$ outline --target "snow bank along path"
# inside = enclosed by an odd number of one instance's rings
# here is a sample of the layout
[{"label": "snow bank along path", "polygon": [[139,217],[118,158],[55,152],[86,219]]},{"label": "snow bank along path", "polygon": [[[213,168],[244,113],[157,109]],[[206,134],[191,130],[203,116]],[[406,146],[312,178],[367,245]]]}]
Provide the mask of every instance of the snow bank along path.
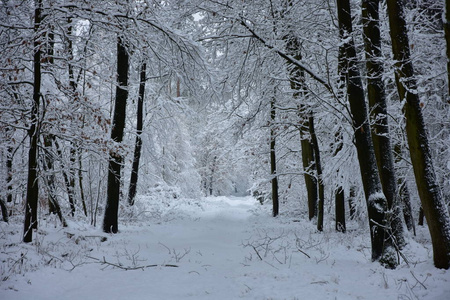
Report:
[{"label": "snow bank along path", "polygon": [[[404,252],[411,260],[409,268],[404,262],[397,270],[386,270],[377,264],[370,262],[369,240],[362,234],[349,233],[345,234],[335,233],[331,225],[322,233],[316,233],[312,223],[287,217],[272,218],[268,207],[259,205],[252,197],[237,198],[217,197],[190,203],[186,202],[172,210],[177,212],[153,222],[130,222],[120,226],[120,233],[116,235],[105,235],[97,229],[77,228],[75,223],[68,229],[57,228],[52,231],[50,227],[42,229],[38,246],[17,244],[30,262],[44,256],[51,261],[48,265],[36,263],[35,267],[30,263],[29,271],[13,275],[0,285],[0,300],[27,299],[61,299],[65,300],[94,299],[326,299],[450,299],[450,272],[433,268],[430,252],[420,244],[413,241]],[[100,236],[106,236],[107,240],[102,242]],[[7,255],[6,249],[1,255]]]}]

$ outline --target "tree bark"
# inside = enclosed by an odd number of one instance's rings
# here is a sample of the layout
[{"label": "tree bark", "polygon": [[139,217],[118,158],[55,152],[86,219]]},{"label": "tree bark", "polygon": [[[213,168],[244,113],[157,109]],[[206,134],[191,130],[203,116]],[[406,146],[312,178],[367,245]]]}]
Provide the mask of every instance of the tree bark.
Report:
[{"label": "tree bark", "polygon": [[136,132],[135,147],[134,152],[132,169],[129,187],[128,200],[128,205],[134,205],[134,200],[136,193],[137,186],[138,180],[139,164],[141,155],[142,141],[141,137],[143,126],[143,104],[145,92],[146,70],[146,63],[143,63],[141,67],[140,76],[140,80],[138,100],[137,107],[137,119]]},{"label": "tree bark", "polygon": [[389,19],[392,48],[395,64],[395,75],[399,97],[405,103],[403,109],[406,120],[406,131],[411,160],[413,167],[418,191],[432,240],[434,263],[437,268],[449,269],[450,265],[450,216],[436,178],[428,139],[428,135],[425,124],[420,105],[420,101],[417,91],[417,83],[414,76],[414,71],[411,59],[409,44],[405,19],[404,2],[400,0],[388,0],[387,4]]},{"label": "tree bark", "polygon": [[[117,82],[114,113],[112,123],[111,138],[115,144],[120,145],[123,139],[123,134],[125,125],[126,109],[126,104],[128,96],[128,82],[129,56],[123,40],[119,36],[117,44]],[[119,154],[120,149],[112,149],[110,152],[109,160],[107,188],[107,198],[103,223],[103,231],[107,233],[118,233],[118,210],[119,206],[121,173],[123,157]]]},{"label": "tree bark", "polygon": [[390,215],[388,222],[396,243],[400,248],[405,245],[405,241],[401,216],[401,208],[399,204],[397,182],[394,163],[393,150],[391,146],[390,135],[388,124],[388,118],[385,88],[382,77],[384,72],[383,63],[383,59],[381,51],[381,39],[379,21],[379,0],[362,0],[362,13],[367,75],[367,83],[369,107],[371,118],[372,139],[383,192],[386,197]]},{"label": "tree bark", "polygon": [[397,261],[384,229],[386,222],[387,200],[382,192],[381,183],[379,177],[368,118],[367,108],[361,79],[357,63],[356,49],[353,40],[350,35],[352,32],[352,23],[349,0],[338,0],[337,3],[340,35],[344,43],[347,61],[348,71],[347,91],[352,117],[353,127],[355,131],[355,141],[364,191],[368,210],[372,249],[372,261],[379,261],[387,267],[393,268],[397,265]]},{"label": "tree bark", "polygon": [[2,214],[2,218],[4,222],[8,223],[8,212],[6,204],[2,198],[0,198],[0,207]]},{"label": "tree bark", "polygon": [[320,156],[320,151],[318,142],[314,126],[314,120],[312,112],[309,118],[309,132],[311,139],[311,143],[313,147],[314,155],[315,167],[316,167],[318,195],[319,195],[318,200],[318,214],[317,227],[318,231],[323,231],[324,207],[324,187],[323,183],[321,163]]},{"label": "tree bark", "polygon": [[336,231],[341,232],[346,232],[345,211],[345,196],[344,191],[342,187],[339,187],[339,188],[335,190],[335,219],[335,227]]},{"label": "tree bark", "polygon": [[52,142],[52,138],[48,136],[44,136],[44,148],[45,152],[44,157],[44,169],[47,173],[45,178],[47,185],[48,190],[49,214],[56,214],[62,223],[63,227],[67,227],[67,224],[64,218],[59,204],[57,199],[56,192],[54,173],[53,162],[53,157],[51,154]]},{"label": "tree bark", "polygon": [[7,191],[6,200],[7,202],[11,202],[13,201],[12,188],[13,190],[12,184],[13,176],[12,178],[13,170],[12,168],[13,164],[13,147],[8,145],[7,150],[6,166],[7,172],[7,179],[6,177]]},{"label": "tree bark", "polygon": [[35,33],[34,42],[33,73],[34,74],[33,91],[33,99],[31,112],[30,127],[28,131],[28,134],[30,138],[30,146],[28,156],[28,170],[27,189],[25,209],[24,230],[23,241],[27,243],[32,241],[32,237],[33,229],[37,229],[37,217],[38,195],[39,191],[37,170],[38,164],[37,157],[38,153],[39,121],[39,109],[41,93],[41,53],[39,37],[39,31],[42,18],[42,0],[35,0],[34,35]]},{"label": "tree bark", "polygon": [[276,111],[275,104],[275,99],[273,98],[270,103],[271,108],[270,115],[271,120],[270,127],[270,156],[271,178],[272,191],[273,213],[273,217],[276,217],[279,213],[279,205],[278,184],[276,166],[276,152],[275,145],[276,147],[275,126]]},{"label": "tree bark", "polygon": [[[316,171],[315,156],[315,151],[310,131],[311,127],[310,121],[312,120],[312,111],[305,105],[300,102],[306,97],[305,72],[296,65],[288,62],[289,77],[291,89],[293,92],[293,98],[300,103],[298,104],[300,124],[299,125],[302,160],[303,170],[307,195],[309,218],[311,220],[317,216],[318,192],[318,184],[317,179],[315,176]],[[301,61],[300,44],[297,38],[291,34],[288,34],[286,38],[286,51],[298,61]]]}]

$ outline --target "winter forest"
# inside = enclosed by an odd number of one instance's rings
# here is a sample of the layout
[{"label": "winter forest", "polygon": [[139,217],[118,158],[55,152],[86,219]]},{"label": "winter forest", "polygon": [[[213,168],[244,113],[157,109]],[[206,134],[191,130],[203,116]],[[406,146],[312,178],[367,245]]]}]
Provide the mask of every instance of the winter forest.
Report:
[{"label": "winter forest", "polygon": [[0,0],[0,299],[311,299],[450,299],[450,0],[163,0]]}]

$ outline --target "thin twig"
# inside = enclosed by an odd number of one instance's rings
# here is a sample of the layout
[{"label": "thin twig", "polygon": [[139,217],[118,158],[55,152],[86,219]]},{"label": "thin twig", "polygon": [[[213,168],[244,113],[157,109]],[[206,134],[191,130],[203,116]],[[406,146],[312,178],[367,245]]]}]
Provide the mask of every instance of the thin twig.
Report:
[{"label": "thin twig", "polygon": [[163,265],[154,264],[141,266],[131,267],[122,266],[118,264],[116,264],[106,261],[106,259],[104,257],[103,260],[94,257],[88,256],[87,257],[94,260],[103,265],[113,266],[114,267],[124,270],[142,270],[146,268],[157,267],[175,267],[173,268],[179,267],[178,265],[168,264],[161,264]]}]

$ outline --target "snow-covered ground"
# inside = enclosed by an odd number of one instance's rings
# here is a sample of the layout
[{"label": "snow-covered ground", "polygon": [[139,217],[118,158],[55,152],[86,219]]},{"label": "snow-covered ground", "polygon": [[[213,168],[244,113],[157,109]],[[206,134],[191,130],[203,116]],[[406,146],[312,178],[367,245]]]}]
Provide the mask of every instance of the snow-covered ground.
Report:
[{"label": "snow-covered ground", "polygon": [[[262,206],[252,198],[215,197],[198,200],[181,200],[145,207],[146,212],[137,213],[143,209],[142,205],[121,219],[119,235],[103,234],[100,229],[87,226],[84,221],[69,223],[69,228],[61,228],[53,216],[41,222],[39,232],[33,243],[27,245],[20,242],[21,225],[0,223],[0,300],[23,299],[44,300],[115,299],[358,299],[450,299],[450,272],[434,268],[425,229],[420,229],[417,241],[411,239],[404,252],[409,264],[403,261],[397,270],[388,270],[370,261],[370,251],[367,230],[355,227],[346,234],[335,233],[331,221],[323,233],[316,233],[314,223],[286,215],[272,219],[269,206]],[[137,202],[145,202],[146,198],[142,196]]]}]

